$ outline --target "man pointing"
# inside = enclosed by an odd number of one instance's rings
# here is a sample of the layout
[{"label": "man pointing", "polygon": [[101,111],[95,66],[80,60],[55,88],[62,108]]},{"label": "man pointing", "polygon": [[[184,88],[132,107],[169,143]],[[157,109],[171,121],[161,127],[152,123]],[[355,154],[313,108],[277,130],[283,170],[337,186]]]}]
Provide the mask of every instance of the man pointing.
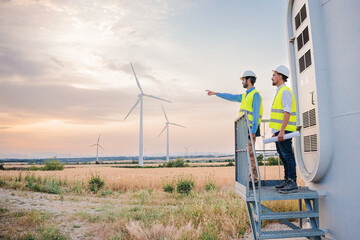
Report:
[{"label": "man pointing", "polygon": [[[209,96],[215,95],[226,100],[237,102],[241,103],[240,109],[240,113],[247,112],[251,130],[251,135],[255,145],[256,136],[260,136],[260,126],[263,110],[262,99],[259,92],[255,89],[254,85],[256,81],[256,76],[254,72],[250,70],[246,70],[243,74],[241,78],[243,87],[247,89],[245,93],[236,95],[231,94],[227,93],[219,93],[208,90],[206,90]],[[255,187],[259,186],[258,185],[258,174],[256,166],[256,162],[254,152],[252,146],[250,136],[248,143],[249,149],[249,153],[251,161],[253,175],[254,179]],[[249,175],[250,183],[249,185],[252,189],[251,175]]]}]

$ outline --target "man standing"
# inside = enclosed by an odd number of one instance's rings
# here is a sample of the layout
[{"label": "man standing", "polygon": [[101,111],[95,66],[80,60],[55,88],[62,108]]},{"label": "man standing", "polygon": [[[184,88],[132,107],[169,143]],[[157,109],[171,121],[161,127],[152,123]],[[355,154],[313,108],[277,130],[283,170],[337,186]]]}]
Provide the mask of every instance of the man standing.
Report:
[{"label": "man standing", "polygon": [[[252,147],[250,136],[252,137],[255,145],[256,136],[260,136],[260,131],[259,127],[261,122],[263,111],[262,99],[259,93],[254,86],[256,79],[256,74],[252,71],[248,70],[243,73],[241,78],[243,87],[247,89],[246,92],[247,93],[236,95],[225,93],[219,93],[207,90],[209,96],[214,95],[230,101],[239,102],[241,103],[240,112],[247,112],[251,130],[251,134],[249,134],[249,139],[248,143],[253,175],[254,179],[254,183],[256,188],[258,187],[258,174],[256,166],[254,151]],[[251,174],[249,174],[250,183],[249,184],[250,188],[252,188]]]},{"label": "man standing", "polygon": [[296,164],[292,146],[292,139],[284,140],[284,134],[296,131],[296,103],[293,92],[285,84],[289,75],[289,69],[281,64],[280,66],[273,70],[272,83],[273,86],[277,86],[277,91],[272,106],[269,127],[272,128],[273,137],[277,136],[278,140],[276,143],[276,148],[280,158],[282,161],[284,166],[285,178],[280,184],[275,186],[279,191],[281,193],[286,193],[297,192],[298,188],[296,181]]}]

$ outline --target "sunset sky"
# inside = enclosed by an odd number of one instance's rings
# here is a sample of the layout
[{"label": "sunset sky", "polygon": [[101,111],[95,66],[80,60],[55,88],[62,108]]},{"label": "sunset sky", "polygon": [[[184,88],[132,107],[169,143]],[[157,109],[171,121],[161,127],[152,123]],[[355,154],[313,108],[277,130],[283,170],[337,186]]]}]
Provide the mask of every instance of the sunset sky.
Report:
[{"label": "sunset sky", "polygon": [[[256,86],[262,95],[264,103],[264,118],[268,118],[275,89],[271,84],[272,70],[281,64],[289,66],[286,37],[286,0],[270,1],[231,0],[227,1],[213,0],[192,1],[188,0],[110,0],[104,1],[86,0],[0,0],[0,158],[13,157],[21,158],[94,156],[96,149],[88,146],[95,143],[101,133],[100,143],[105,150],[100,152],[100,156],[138,155],[139,133],[139,107],[124,121],[124,117],[136,102],[139,91],[130,66],[131,61],[145,93],[172,101],[163,105],[170,121],[186,126],[186,128],[170,127],[170,154],[184,154],[186,146],[190,153],[211,152],[234,153],[233,121],[237,117],[240,104],[226,101],[214,96],[207,96],[205,90],[238,94],[245,92],[238,77],[247,69],[254,70],[258,77]],[[166,134],[157,137],[166,122],[159,101],[145,97],[144,102],[144,155],[166,154]]]}]

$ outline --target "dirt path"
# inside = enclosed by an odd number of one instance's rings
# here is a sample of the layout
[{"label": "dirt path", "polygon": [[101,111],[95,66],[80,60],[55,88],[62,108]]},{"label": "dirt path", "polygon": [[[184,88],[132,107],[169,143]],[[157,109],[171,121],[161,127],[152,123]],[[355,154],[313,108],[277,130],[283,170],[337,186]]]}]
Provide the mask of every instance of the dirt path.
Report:
[{"label": "dirt path", "polygon": [[[88,213],[94,215],[100,212],[100,210],[106,206],[113,205],[117,207],[128,206],[121,203],[121,200],[108,198],[87,197],[77,196],[62,196],[37,192],[21,191],[0,188],[0,207],[7,210],[11,213],[34,210],[52,214],[53,216],[51,220],[60,230],[63,234],[67,235],[72,239],[101,239],[97,237],[89,235],[89,231],[93,229],[93,224],[74,218],[77,213]],[[7,222],[7,218],[0,221],[0,231],[6,231],[11,222]]]}]

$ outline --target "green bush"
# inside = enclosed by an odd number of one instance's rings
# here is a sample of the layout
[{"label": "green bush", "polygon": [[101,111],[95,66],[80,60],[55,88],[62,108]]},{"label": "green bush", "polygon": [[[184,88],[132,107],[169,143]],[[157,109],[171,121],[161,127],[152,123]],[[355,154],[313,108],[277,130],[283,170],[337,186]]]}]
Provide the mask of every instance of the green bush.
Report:
[{"label": "green bush", "polygon": [[183,194],[188,195],[194,187],[195,185],[193,178],[190,176],[185,176],[177,180],[176,189],[177,192]]},{"label": "green bush", "polygon": [[216,186],[213,182],[209,182],[205,184],[205,190],[208,191],[216,190],[217,187]]},{"label": "green bush", "polygon": [[60,163],[58,159],[57,161],[54,157],[53,159],[50,159],[45,161],[45,166],[41,169],[47,171],[59,170],[63,170],[64,168],[65,163]]},{"label": "green bush", "polygon": [[0,170],[5,170],[4,165],[2,164],[0,164]]},{"label": "green bush", "polygon": [[96,193],[105,185],[105,181],[98,175],[93,175],[89,181],[89,188],[91,192]]},{"label": "green bush", "polygon": [[174,161],[170,161],[166,163],[165,162],[162,166],[161,164],[160,167],[167,167],[171,168],[176,167],[187,167],[190,165],[187,163],[185,163],[183,159],[177,159]]},{"label": "green bush", "polygon": [[71,191],[74,192],[76,194],[82,194],[84,191],[85,187],[83,182],[81,181],[76,181],[72,184]]},{"label": "green bush", "polygon": [[114,192],[110,189],[102,189],[99,194],[101,196],[106,196],[114,194],[112,193]]},{"label": "green bush", "polygon": [[229,163],[225,165],[227,166],[234,166],[234,163],[232,162],[227,162]]},{"label": "green bush", "polygon": [[43,192],[53,194],[57,194],[60,192],[59,181],[55,179],[51,179],[45,178],[44,179],[43,183],[41,177],[36,178],[34,174],[29,175],[28,173],[25,177],[25,181],[26,181],[25,187],[33,191],[38,192]]},{"label": "green bush", "polygon": [[163,183],[163,188],[164,192],[167,192],[172,193],[174,190],[174,185],[170,183],[165,183],[164,185]]},{"label": "green bush", "polygon": [[58,181],[57,181],[54,179],[51,180],[46,182],[47,183],[43,185],[41,191],[44,192],[54,194],[58,194],[60,191],[59,184],[58,186]]}]

